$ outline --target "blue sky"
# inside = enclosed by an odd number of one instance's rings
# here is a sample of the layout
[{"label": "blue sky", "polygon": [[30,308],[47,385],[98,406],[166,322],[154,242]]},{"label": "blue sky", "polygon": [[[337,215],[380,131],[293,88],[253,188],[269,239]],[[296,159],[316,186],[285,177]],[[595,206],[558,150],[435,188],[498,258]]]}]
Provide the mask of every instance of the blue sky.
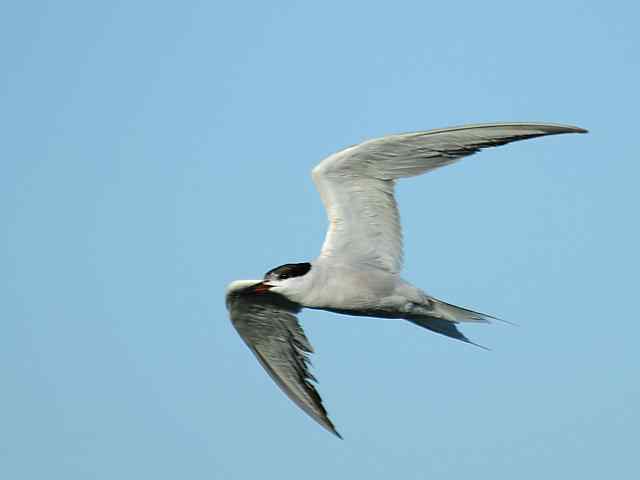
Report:
[{"label": "blue sky", "polygon": [[[637,120],[640,77],[638,7],[634,2],[438,3],[422,2],[186,2],[12,2],[0,15],[0,124],[4,133],[0,148],[0,243],[0,379],[0,477],[5,478],[123,479],[370,478],[537,479],[541,477],[629,478],[636,469],[640,410],[637,295],[639,262]],[[470,326],[463,331],[493,351],[487,352],[427,332],[405,322],[344,317],[323,312],[304,312],[300,320],[315,348],[314,369],[326,407],[345,440],[338,441],[298,410],[271,382],[233,330],[223,304],[224,286],[233,279],[256,278],[277,264],[313,259],[321,245],[327,220],[308,173],[319,160],[344,146],[384,134],[490,121],[550,121],[588,127],[590,134],[545,138],[494,149],[428,175],[401,182],[398,191],[406,238],[406,278],[439,298],[518,322],[519,326]]]}]

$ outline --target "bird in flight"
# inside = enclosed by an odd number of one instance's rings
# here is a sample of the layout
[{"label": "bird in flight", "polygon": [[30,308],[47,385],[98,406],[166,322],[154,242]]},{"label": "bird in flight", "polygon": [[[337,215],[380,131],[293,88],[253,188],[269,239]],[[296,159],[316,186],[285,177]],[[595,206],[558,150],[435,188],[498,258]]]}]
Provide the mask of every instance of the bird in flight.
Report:
[{"label": "bird in flight", "polygon": [[367,141],[340,151],[321,161],[311,173],[327,212],[329,227],[319,256],[310,262],[285,264],[268,271],[262,280],[236,280],[227,287],[226,303],[233,326],[267,372],[288,397],[324,428],[341,438],[330,419],[313,384],[316,380],[309,370],[308,356],[314,351],[297,319],[297,314],[304,308],[319,309],[348,315],[403,319],[437,333],[473,344],[457,327],[464,322],[488,323],[493,317],[438,300],[400,277],[403,260],[402,236],[398,210],[394,195],[395,180],[415,176],[455,162],[484,148],[504,145],[511,142],[549,135],[587,132],[583,129],[566,125],[534,123],[505,123],[472,125],[388,136]]}]

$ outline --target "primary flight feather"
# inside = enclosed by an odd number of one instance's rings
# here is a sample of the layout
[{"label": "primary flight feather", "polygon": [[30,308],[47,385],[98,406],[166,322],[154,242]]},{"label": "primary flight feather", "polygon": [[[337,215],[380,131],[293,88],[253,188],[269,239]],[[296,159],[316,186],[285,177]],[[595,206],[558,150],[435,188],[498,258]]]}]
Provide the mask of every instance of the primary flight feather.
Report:
[{"label": "primary flight feather", "polygon": [[227,288],[226,302],[233,325],[263,367],[290,399],[327,430],[340,437],[331,421],[313,384],[314,378],[309,371],[308,356],[313,350],[296,317],[302,308],[320,309],[350,315],[404,319],[437,333],[471,343],[456,327],[461,322],[489,322],[493,317],[438,300],[399,277],[403,262],[402,235],[394,189],[396,179],[418,175],[449,164],[486,148],[541,136],[569,133],[587,133],[584,129],[566,125],[529,123],[473,125],[389,136],[367,141],[340,151],[321,161],[311,173],[327,212],[329,227],[319,257],[308,263],[285,264],[267,272],[262,280],[233,281]]}]

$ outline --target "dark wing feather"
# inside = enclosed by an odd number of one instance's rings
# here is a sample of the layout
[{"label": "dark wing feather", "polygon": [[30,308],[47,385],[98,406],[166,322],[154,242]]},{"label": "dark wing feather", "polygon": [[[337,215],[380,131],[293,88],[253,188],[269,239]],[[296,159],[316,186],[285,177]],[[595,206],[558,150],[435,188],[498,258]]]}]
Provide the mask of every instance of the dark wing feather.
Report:
[{"label": "dark wing feather", "polygon": [[301,310],[300,306],[277,294],[267,292],[255,293],[250,286],[227,293],[227,305],[233,325],[265,370],[290,399],[322,426],[339,437],[341,437],[328,417],[320,396],[311,382],[316,380],[310,372],[308,355],[313,349],[295,315]]}]

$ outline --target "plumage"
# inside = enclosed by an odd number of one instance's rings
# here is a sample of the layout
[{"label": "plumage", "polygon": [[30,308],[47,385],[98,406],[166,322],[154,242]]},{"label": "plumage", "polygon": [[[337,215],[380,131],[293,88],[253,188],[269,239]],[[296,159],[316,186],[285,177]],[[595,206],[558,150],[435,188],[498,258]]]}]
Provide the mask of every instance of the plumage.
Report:
[{"label": "plumage", "polygon": [[315,379],[309,371],[308,354],[312,353],[313,349],[297,319],[297,314],[301,308],[298,304],[292,303],[282,296],[272,293],[254,294],[254,287],[262,281],[256,281],[249,284],[242,284],[236,289],[231,289],[227,295],[226,302],[233,325],[247,345],[270,376],[287,395],[294,402],[308,414],[329,431],[339,436],[328,417],[319,395],[311,383]]},{"label": "plumage", "polygon": [[265,369],[278,385],[298,406],[329,431],[339,436],[328,417],[319,395],[311,382],[315,380],[308,370],[308,355],[314,351],[296,319],[301,308],[313,308],[351,315],[404,319],[431,331],[473,344],[457,327],[462,322],[489,322],[494,317],[438,300],[402,279],[399,274],[403,265],[402,233],[394,192],[395,181],[400,178],[415,176],[454,162],[481,149],[542,136],[567,133],[586,133],[585,129],[555,124],[511,123],[467,126],[396,135],[370,140],[340,151],[326,158],[313,169],[312,176],[327,211],[329,226],[319,257],[308,263],[283,265],[267,272],[263,280],[233,282],[227,289],[226,303],[234,326]]},{"label": "plumage", "polygon": [[547,135],[566,133],[583,133],[583,129],[553,124],[498,124],[494,125],[476,125],[388,136],[367,141],[329,156],[313,169],[312,176],[326,208],[330,226],[320,254],[325,257],[348,258],[352,262],[357,261],[381,268],[392,273],[400,272],[403,260],[401,228],[397,206],[394,197],[394,181],[400,178],[418,175],[455,162],[484,148],[502,145],[515,141]]}]

